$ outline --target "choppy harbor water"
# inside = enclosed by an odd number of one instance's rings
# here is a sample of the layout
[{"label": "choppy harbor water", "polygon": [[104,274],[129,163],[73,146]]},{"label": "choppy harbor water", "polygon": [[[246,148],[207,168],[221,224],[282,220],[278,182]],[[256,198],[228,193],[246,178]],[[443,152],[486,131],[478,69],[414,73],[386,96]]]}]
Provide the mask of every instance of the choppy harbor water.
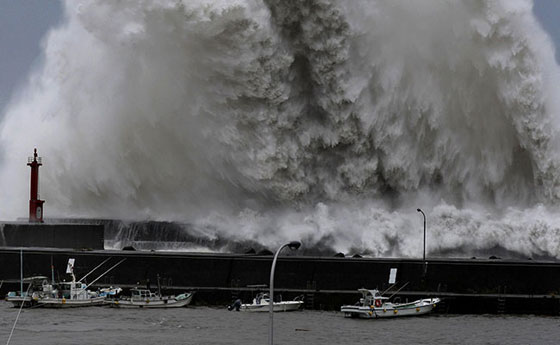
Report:
[{"label": "choppy harbor water", "polygon": [[[10,344],[42,345],[55,344],[148,344],[152,345],[177,344],[266,344],[268,333],[268,315],[259,313],[228,312],[224,309],[201,307],[161,310],[125,310],[97,307],[67,310],[33,309],[22,311]],[[275,314],[275,344],[333,344],[364,343],[409,344],[558,344],[560,340],[560,317],[471,315],[431,315],[423,317],[388,320],[369,320],[347,319],[339,312],[302,311]],[[5,302],[0,302],[0,343],[4,344],[7,340],[18,310]]]}]

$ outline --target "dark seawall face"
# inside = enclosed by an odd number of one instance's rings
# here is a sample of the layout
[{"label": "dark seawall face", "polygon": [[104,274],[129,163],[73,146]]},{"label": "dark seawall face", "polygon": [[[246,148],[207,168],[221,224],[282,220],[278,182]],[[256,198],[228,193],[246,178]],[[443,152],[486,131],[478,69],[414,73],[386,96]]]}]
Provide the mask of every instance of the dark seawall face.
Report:
[{"label": "dark seawall face", "polygon": [[[281,256],[277,264],[274,287],[286,298],[301,294],[315,294],[315,307],[336,308],[344,303],[354,303],[358,295],[356,290],[363,287],[384,289],[388,287],[389,269],[398,268],[397,281],[399,286],[408,282],[403,296],[415,296],[440,293],[445,294],[466,294],[455,298],[454,306],[464,304],[463,311],[473,307],[472,301],[464,300],[465,296],[475,296],[479,294],[514,295],[544,295],[545,300],[559,293],[560,283],[560,263],[532,261],[478,260],[428,260],[426,266],[422,260],[337,258]],[[115,285],[127,288],[150,281],[152,288],[156,287],[158,274],[164,290],[173,292],[190,289],[198,290],[197,298],[199,304],[229,304],[234,293],[245,298],[250,294],[249,285],[268,284],[272,256],[249,255],[108,251],[77,251],[54,249],[23,249],[24,276],[40,275],[51,276],[50,266],[51,260],[55,268],[55,280],[70,279],[65,273],[68,258],[76,258],[75,271],[78,279],[109,257],[113,258],[89,278],[95,277],[120,259],[127,258],[124,262],[99,281],[97,285]],[[2,291],[19,286],[20,266],[20,249],[3,247],[0,251],[0,279],[6,283]]]},{"label": "dark seawall face", "polygon": [[104,226],[95,224],[52,224],[30,223],[5,223],[0,225],[0,246],[7,247],[42,247],[57,248],[86,249],[104,249]]}]

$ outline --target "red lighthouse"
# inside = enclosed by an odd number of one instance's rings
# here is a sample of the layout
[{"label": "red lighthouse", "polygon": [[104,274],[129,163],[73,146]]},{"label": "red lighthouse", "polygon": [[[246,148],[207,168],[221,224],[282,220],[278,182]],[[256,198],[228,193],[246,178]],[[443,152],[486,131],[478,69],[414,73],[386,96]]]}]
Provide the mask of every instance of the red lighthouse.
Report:
[{"label": "red lighthouse", "polygon": [[42,164],[42,159],[37,154],[37,150],[35,147],[34,152],[34,156],[28,158],[28,163],[27,165],[31,167],[31,181],[30,192],[29,215],[29,222],[43,222],[43,206],[44,200],[39,200],[38,197],[39,168]]}]

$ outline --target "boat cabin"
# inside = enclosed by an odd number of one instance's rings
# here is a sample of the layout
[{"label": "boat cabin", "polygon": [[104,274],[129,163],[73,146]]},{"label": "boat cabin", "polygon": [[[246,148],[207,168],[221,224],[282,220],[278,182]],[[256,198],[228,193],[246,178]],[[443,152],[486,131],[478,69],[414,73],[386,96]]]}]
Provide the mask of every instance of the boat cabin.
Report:
[{"label": "boat cabin", "polygon": [[362,293],[362,298],[360,298],[359,304],[362,306],[371,306],[380,307],[390,298],[381,296],[381,293],[376,289],[372,290],[362,289],[357,290]]},{"label": "boat cabin", "polygon": [[62,297],[67,299],[76,300],[85,300],[89,298],[89,294],[86,288],[87,288],[86,284],[79,282],[63,282],[59,284]]},{"label": "boat cabin", "polygon": [[144,300],[150,298],[154,298],[158,297],[156,294],[147,289],[135,288],[133,288],[129,291],[131,291],[131,298],[134,300]]},{"label": "boat cabin", "polygon": [[258,293],[254,299],[254,301],[253,299],[254,304],[267,304],[267,306],[270,302],[269,295],[266,293]]}]

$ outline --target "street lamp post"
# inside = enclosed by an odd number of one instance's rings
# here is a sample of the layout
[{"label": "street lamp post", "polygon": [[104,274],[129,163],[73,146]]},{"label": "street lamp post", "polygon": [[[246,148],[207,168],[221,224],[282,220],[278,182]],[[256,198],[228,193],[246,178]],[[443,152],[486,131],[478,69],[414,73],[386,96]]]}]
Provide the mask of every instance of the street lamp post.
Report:
[{"label": "street lamp post", "polygon": [[422,213],[424,222],[424,233],[423,250],[423,259],[425,262],[426,258],[426,216],[424,212],[419,208],[418,207],[417,212],[418,212]]},{"label": "street lamp post", "polygon": [[301,245],[301,243],[297,241],[292,241],[281,246],[277,251],[273,259],[270,277],[269,303],[269,313],[270,317],[269,328],[269,345],[273,345],[273,303],[274,299],[273,295],[274,289],[274,277],[276,262],[278,257],[280,253],[285,247],[289,247],[292,251],[298,249]]}]

